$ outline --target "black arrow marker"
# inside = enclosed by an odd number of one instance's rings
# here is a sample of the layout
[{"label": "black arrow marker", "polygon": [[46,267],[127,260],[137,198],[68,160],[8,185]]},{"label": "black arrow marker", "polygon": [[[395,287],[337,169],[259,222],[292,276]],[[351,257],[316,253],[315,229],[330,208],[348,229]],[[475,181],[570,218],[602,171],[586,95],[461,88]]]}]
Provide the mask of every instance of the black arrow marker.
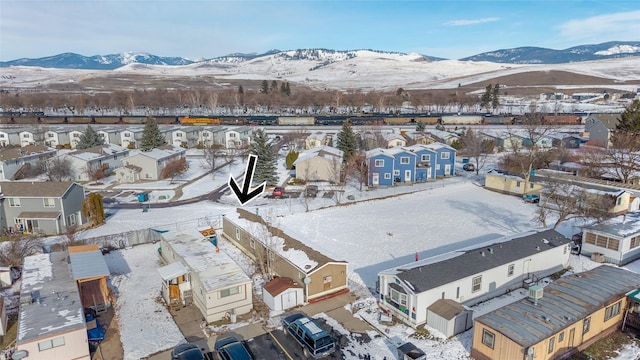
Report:
[{"label": "black arrow marker", "polygon": [[253,176],[255,169],[257,158],[257,156],[250,154],[246,168],[243,183],[243,188],[241,191],[231,174],[228,183],[239,202],[243,205],[247,203],[264,192],[266,181],[259,185],[253,190],[249,191],[250,186],[253,180]]}]

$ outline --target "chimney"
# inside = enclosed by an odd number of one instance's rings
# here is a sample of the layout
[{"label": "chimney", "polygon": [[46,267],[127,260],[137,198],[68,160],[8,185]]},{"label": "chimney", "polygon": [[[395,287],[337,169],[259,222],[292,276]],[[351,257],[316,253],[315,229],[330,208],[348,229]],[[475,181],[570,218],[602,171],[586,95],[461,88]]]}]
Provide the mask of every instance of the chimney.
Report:
[{"label": "chimney", "polygon": [[482,251],[480,252],[482,257],[485,257],[485,253],[486,252]]},{"label": "chimney", "polygon": [[488,248],[489,253],[492,254],[493,254],[493,248]]}]

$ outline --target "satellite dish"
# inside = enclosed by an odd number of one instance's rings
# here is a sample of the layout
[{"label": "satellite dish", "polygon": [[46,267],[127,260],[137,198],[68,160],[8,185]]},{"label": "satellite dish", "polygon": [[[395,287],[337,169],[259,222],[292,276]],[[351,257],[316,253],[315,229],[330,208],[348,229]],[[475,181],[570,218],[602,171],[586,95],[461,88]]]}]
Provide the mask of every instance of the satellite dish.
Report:
[{"label": "satellite dish", "polygon": [[25,350],[21,350],[14,352],[11,359],[18,360],[22,359],[28,356],[28,352]]},{"label": "satellite dish", "polygon": [[304,284],[309,284],[311,282],[311,278],[309,277],[305,277],[303,280]]}]

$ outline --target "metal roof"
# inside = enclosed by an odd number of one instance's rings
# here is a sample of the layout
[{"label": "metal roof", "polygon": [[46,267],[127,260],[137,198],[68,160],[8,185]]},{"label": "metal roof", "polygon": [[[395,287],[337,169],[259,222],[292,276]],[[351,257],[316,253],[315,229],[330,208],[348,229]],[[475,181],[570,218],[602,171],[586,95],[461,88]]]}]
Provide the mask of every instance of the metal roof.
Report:
[{"label": "metal roof", "polygon": [[110,272],[102,254],[100,250],[90,251],[70,253],[68,257],[71,275],[74,280],[94,277],[103,276],[109,276]]},{"label": "metal roof", "polygon": [[546,230],[504,241],[500,239],[490,245],[466,251],[461,255],[441,261],[404,270],[400,267],[396,268],[398,278],[410,284],[415,294],[420,293],[448,283],[456,281],[501,266],[537,253],[543,252],[557,247],[565,245],[571,241],[554,230]]},{"label": "metal roof", "polygon": [[620,215],[590,226],[586,226],[582,229],[594,231],[597,231],[615,236],[624,238],[640,234],[640,212],[632,212],[626,214]]},{"label": "metal roof", "polygon": [[451,320],[452,319],[459,314],[465,311],[465,308],[461,304],[454,300],[450,299],[439,299],[427,308],[427,310],[447,320]]},{"label": "metal roof", "polygon": [[158,271],[160,274],[162,279],[166,281],[172,280],[177,278],[188,273],[190,271],[179,261],[167,265],[159,268]]},{"label": "metal roof", "polygon": [[640,287],[640,275],[614,266],[603,265],[592,270],[564,277],[545,287],[543,291],[543,297],[537,300],[537,305],[531,300],[526,298],[476,318],[477,322],[481,323],[501,333],[523,347],[528,347],[541,341],[588,316],[603,306],[608,302],[617,300],[633,289]]},{"label": "metal roof", "polygon": [[[19,313],[17,340],[18,347],[24,343],[28,343],[36,339],[50,337],[56,334],[62,334],[72,330],[85,328],[85,323],[82,305],[76,283],[70,278],[65,259],[67,253],[61,252],[55,252],[50,254],[42,254],[29,256],[24,259],[22,275],[21,296],[27,298],[26,302],[21,301]],[[30,294],[33,300],[25,297]]]}]

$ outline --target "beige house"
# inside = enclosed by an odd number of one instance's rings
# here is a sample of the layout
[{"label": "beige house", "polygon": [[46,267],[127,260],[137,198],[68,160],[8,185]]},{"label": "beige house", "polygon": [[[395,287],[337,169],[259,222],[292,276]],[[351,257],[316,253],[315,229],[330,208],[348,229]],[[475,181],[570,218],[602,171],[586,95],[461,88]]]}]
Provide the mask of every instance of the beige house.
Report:
[{"label": "beige house", "polygon": [[118,182],[123,183],[135,183],[140,181],[140,174],[142,170],[139,166],[131,165],[125,165],[125,166],[115,169],[116,178]]},{"label": "beige house", "polygon": [[223,236],[230,241],[251,258],[258,261],[265,261],[272,276],[288,277],[304,288],[304,302],[313,302],[347,291],[347,284],[348,264],[344,261],[334,260],[306,245],[302,239],[295,239],[284,230],[267,224],[260,216],[240,208],[223,216]]},{"label": "beige house", "polygon": [[305,140],[305,149],[307,150],[322,146],[327,145],[329,139],[328,134],[322,131],[316,131],[309,135]]},{"label": "beige house", "polygon": [[525,179],[520,176],[512,174],[508,174],[492,170],[485,175],[485,187],[486,189],[502,193],[514,195],[528,195],[526,194],[540,195],[540,192],[543,188],[542,184],[536,182],[531,178],[526,190],[525,187]]},{"label": "beige house", "polygon": [[64,252],[56,252],[48,254],[39,254],[26,257],[23,264],[22,279],[16,346],[16,351],[28,354],[27,359],[42,360],[61,359],[90,360],[89,346],[83,308],[76,282],[71,278],[66,259],[68,255]]},{"label": "beige house", "polygon": [[406,139],[401,135],[396,133],[383,133],[382,136],[387,147],[388,148],[399,147],[403,147],[407,145]]},{"label": "beige house", "polygon": [[628,309],[629,298],[625,295],[640,287],[640,275],[614,266],[601,266],[592,270],[562,277],[546,287],[536,286],[529,287],[529,298],[525,298],[478,317],[474,320],[471,358],[478,360],[506,360],[523,359],[548,360],[563,359],[585,348],[619,328]]},{"label": "beige house", "polygon": [[327,181],[333,183],[339,183],[343,159],[343,151],[329,146],[319,146],[301,153],[293,164],[295,168],[296,178],[306,182],[309,181]]},{"label": "beige house", "polygon": [[186,149],[170,145],[169,145],[153,149],[149,151],[142,151],[124,158],[122,160],[124,166],[132,165],[140,168],[139,178],[145,180],[160,180],[162,171],[167,164],[185,157]]},{"label": "beige house", "polygon": [[162,279],[162,294],[166,303],[172,306],[185,306],[192,303],[199,309],[208,323],[220,320],[224,318],[249,313],[253,308],[252,279],[223,251],[219,251],[210,241],[197,231],[170,231],[161,235],[161,256],[166,265],[158,269]]}]

